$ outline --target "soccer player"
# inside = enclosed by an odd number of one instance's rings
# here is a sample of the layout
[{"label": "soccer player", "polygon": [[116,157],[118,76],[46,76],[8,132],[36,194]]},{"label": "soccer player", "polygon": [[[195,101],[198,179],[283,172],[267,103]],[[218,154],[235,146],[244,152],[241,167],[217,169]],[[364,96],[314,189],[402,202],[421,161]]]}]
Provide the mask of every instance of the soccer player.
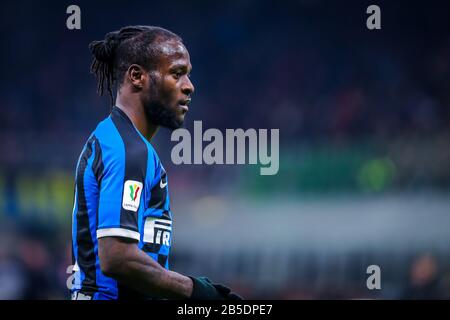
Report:
[{"label": "soccer player", "polygon": [[[197,278],[180,274],[169,270],[169,256],[172,232],[172,213],[170,209],[167,174],[158,156],[150,142],[160,126],[176,129],[182,126],[194,88],[189,77],[191,69],[189,54],[180,37],[163,28],[148,26],[129,26],[107,34],[104,40],[92,42],[89,47],[94,57],[91,69],[98,79],[98,91],[101,96],[106,90],[109,94],[113,107],[110,115],[98,125],[87,141],[79,158],[76,170],[75,197],[73,213],[72,244],[75,276],[71,291],[73,300],[177,298],[206,299],[240,299],[230,289],[219,284],[214,284],[204,277]],[[115,87],[117,91],[116,99],[112,96]]]}]

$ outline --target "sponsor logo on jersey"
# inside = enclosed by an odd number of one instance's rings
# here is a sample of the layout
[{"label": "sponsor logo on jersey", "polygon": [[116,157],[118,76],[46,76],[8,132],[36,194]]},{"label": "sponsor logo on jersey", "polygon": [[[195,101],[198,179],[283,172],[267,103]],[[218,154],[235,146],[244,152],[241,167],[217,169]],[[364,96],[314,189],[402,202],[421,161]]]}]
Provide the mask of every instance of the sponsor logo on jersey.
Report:
[{"label": "sponsor logo on jersey", "polygon": [[143,184],[140,182],[131,180],[127,180],[124,185],[124,190],[123,195],[122,206],[124,209],[136,212],[138,210],[140,202],[140,198],[143,187]]}]

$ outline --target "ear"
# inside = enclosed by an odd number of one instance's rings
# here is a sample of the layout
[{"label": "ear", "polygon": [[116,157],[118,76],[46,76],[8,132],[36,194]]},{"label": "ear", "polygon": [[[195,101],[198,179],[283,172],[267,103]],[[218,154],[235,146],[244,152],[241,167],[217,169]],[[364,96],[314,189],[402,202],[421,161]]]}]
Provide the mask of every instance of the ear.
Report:
[{"label": "ear", "polygon": [[144,69],[139,65],[135,64],[131,64],[127,71],[127,77],[130,82],[132,86],[138,89],[142,89],[145,85],[148,76]]}]

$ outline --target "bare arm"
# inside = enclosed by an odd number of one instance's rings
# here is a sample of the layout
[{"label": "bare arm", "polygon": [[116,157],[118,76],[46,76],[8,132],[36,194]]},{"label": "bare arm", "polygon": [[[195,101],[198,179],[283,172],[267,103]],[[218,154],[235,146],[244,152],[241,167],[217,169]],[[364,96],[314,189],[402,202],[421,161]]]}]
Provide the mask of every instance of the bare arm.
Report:
[{"label": "bare arm", "polygon": [[191,279],[178,273],[164,269],[155,261],[144,252],[138,248],[137,243],[127,238],[113,237],[104,237],[98,239],[100,265],[103,273],[107,276],[111,277],[133,289],[142,293],[165,298],[187,298],[191,296],[193,288],[193,283]]}]

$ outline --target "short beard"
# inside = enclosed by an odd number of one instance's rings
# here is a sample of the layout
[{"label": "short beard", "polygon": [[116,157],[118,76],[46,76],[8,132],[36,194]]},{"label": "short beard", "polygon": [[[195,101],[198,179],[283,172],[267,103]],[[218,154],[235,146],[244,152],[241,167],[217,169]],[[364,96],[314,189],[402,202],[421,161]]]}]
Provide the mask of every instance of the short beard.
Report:
[{"label": "short beard", "polygon": [[183,126],[183,121],[178,120],[175,113],[167,108],[167,107],[158,100],[152,100],[145,108],[147,118],[150,122],[156,125],[162,126],[173,130],[177,129]]},{"label": "short beard", "polygon": [[168,108],[165,104],[161,102],[161,93],[160,86],[157,82],[153,76],[151,76],[150,95],[150,101],[144,107],[147,119],[153,124],[161,126],[174,130],[179,128],[183,126],[183,120],[178,120],[176,113]]}]

